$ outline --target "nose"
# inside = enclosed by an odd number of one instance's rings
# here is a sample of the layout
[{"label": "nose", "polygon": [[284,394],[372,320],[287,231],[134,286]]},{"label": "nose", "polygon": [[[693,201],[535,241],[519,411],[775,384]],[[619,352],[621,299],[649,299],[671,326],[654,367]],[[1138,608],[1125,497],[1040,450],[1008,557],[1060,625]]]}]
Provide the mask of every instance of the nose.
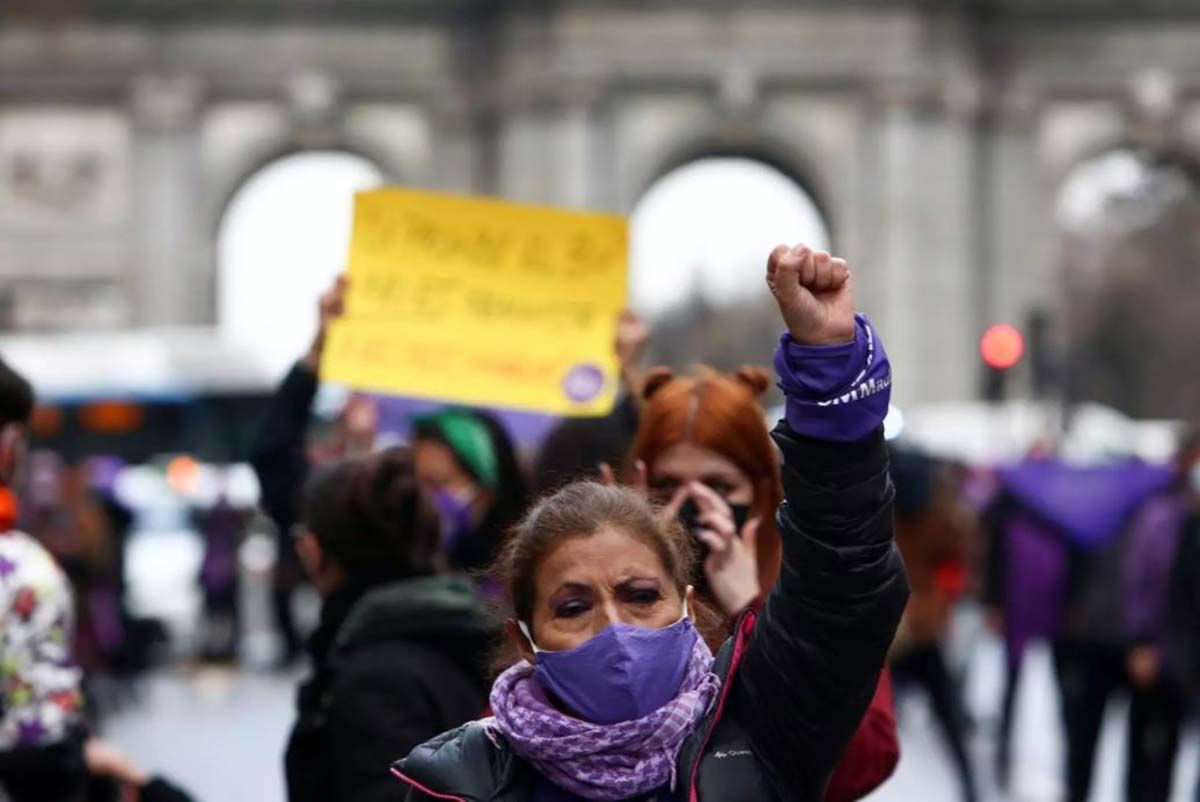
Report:
[{"label": "nose", "polygon": [[593,634],[597,634],[609,625],[623,621],[622,608],[614,596],[609,595],[605,597],[602,604],[596,610],[597,614],[594,618],[594,630]]}]

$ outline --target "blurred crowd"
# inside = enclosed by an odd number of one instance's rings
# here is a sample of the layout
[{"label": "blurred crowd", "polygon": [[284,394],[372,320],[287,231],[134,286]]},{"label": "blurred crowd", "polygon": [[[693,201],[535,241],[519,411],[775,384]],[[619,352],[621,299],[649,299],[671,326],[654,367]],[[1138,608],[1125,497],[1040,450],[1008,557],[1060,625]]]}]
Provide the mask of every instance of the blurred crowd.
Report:
[{"label": "blurred crowd", "polygon": [[[783,498],[780,460],[762,403],[772,375],[754,366],[728,373],[701,367],[682,375],[642,365],[649,331],[632,313],[621,317],[616,344],[623,393],[607,417],[564,420],[532,452],[516,447],[501,418],[486,411],[449,406],[415,417],[403,433],[382,432],[375,399],[352,394],[332,427],[312,427],[326,328],[341,314],[345,284],[341,280],[320,299],[320,330],[268,402],[245,456],[258,481],[253,495],[218,488],[187,513],[204,546],[197,576],[205,624],[188,657],[217,663],[244,660],[239,559],[252,531],[270,532],[275,541],[270,600],[280,665],[307,664],[284,760],[289,800],[404,800],[405,789],[381,768],[434,735],[485,714],[493,674],[512,654],[496,656],[502,589],[492,567],[510,532],[538,497],[577,479],[639,488],[693,534],[698,548],[692,571],[698,629],[715,650],[747,610],[760,610],[781,569],[781,537],[775,511]],[[950,753],[963,800],[975,802],[982,792],[970,740],[977,727],[963,701],[964,675],[945,647],[964,604],[980,606],[1005,648],[1006,672],[993,773],[1005,784],[1022,768],[1012,762],[1012,723],[1024,656],[1035,642],[1052,646],[1066,747],[1062,776],[1070,802],[1087,801],[1106,703],[1115,694],[1129,695],[1127,800],[1167,801],[1179,744],[1200,692],[1200,438],[1184,434],[1170,464],[1151,464],[1125,455],[1081,465],[1044,448],[1013,464],[967,465],[929,455],[899,439],[890,443],[896,535],[913,591],[875,694],[826,792],[826,800],[860,799],[887,781],[900,758],[893,694],[925,693]],[[68,465],[50,451],[27,451],[24,429],[35,404],[27,384],[8,367],[0,367],[0,637],[0,781],[11,800],[187,799],[186,791],[145,773],[94,734],[105,713],[153,666],[180,653],[164,624],[130,607],[126,549],[139,517],[119,491],[120,462],[99,457]],[[321,603],[314,630],[297,618],[295,594],[314,589]],[[70,586],[61,586],[44,555],[57,563]]]}]

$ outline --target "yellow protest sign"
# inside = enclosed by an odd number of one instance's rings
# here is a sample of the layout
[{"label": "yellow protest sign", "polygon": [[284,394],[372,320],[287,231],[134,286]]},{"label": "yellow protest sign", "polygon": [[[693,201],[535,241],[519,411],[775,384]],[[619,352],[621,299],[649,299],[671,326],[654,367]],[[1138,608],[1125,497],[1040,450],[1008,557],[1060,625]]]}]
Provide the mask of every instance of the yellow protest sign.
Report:
[{"label": "yellow protest sign", "polygon": [[458,403],[497,406],[565,415],[601,415],[610,411],[618,384],[613,346],[617,318],[626,300],[627,232],[624,217],[574,212],[486,199],[386,188],[356,195],[345,317],[330,327],[321,378],[365,389]]}]

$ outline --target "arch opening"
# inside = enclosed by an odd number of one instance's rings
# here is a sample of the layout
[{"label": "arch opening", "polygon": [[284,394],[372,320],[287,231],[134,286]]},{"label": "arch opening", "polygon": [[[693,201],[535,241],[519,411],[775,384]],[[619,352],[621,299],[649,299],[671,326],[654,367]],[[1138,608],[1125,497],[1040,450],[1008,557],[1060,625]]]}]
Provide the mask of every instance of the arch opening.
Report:
[{"label": "arch opening", "polygon": [[766,256],[776,244],[804,242],[826,250],[830,243],[829,227],[810,193],[793,178],[771,164],[744,156],[721,155],[698,158],[669,170],[645,191],[630,214],[630,294],[632,307],[647,319],[654,330],[650,356],[659,363],[681,366],[699,361],[726,368],[764,359],[778,333],[778,320],[763,284]]},{"label": "arch opening", "polygon": [[222,216],[217,235],[217,320],[221,335],[251,353],[269,371],[281,373],[306,350],[317,323],[317,298],[346,266],[350,238],[354,192],[382,184],[385,173],[374,163],[349,151],[301,151],[274,160],[251,174],[233,194]]}]

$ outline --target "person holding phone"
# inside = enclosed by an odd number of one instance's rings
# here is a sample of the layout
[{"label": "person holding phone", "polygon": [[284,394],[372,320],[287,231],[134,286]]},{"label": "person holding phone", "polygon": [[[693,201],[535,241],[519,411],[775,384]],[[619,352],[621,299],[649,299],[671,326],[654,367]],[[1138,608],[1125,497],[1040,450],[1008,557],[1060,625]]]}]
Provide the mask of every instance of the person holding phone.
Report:
[{"label": "person holding phone", "polygon": [[[775,513],[783,497],[778,454],[767,430],[765,414],[758,400],[770,385],[769,374],[760,367],[743,367],[731,375],[701,367],[694,376],[675,376],[666,368],[653,368],[644,379],[641,422],[631,451],[628,481],[644,488],[661,507],[663,516],[678,519],[696,543],[692,579],[698,599],[698,625],[714,647],[728,634],[728,626],[746,609],[762,610],[765,591],[774,585],[780,573],[782,542]],[[885,670],[869,708],[843,760],[838,764],[825,799],[829,802],[850,802],[866,795],[890,778],[900,758],[890,676]],[[704,607],[715,607],[721,614],[716,620],[703,614]]]}]

